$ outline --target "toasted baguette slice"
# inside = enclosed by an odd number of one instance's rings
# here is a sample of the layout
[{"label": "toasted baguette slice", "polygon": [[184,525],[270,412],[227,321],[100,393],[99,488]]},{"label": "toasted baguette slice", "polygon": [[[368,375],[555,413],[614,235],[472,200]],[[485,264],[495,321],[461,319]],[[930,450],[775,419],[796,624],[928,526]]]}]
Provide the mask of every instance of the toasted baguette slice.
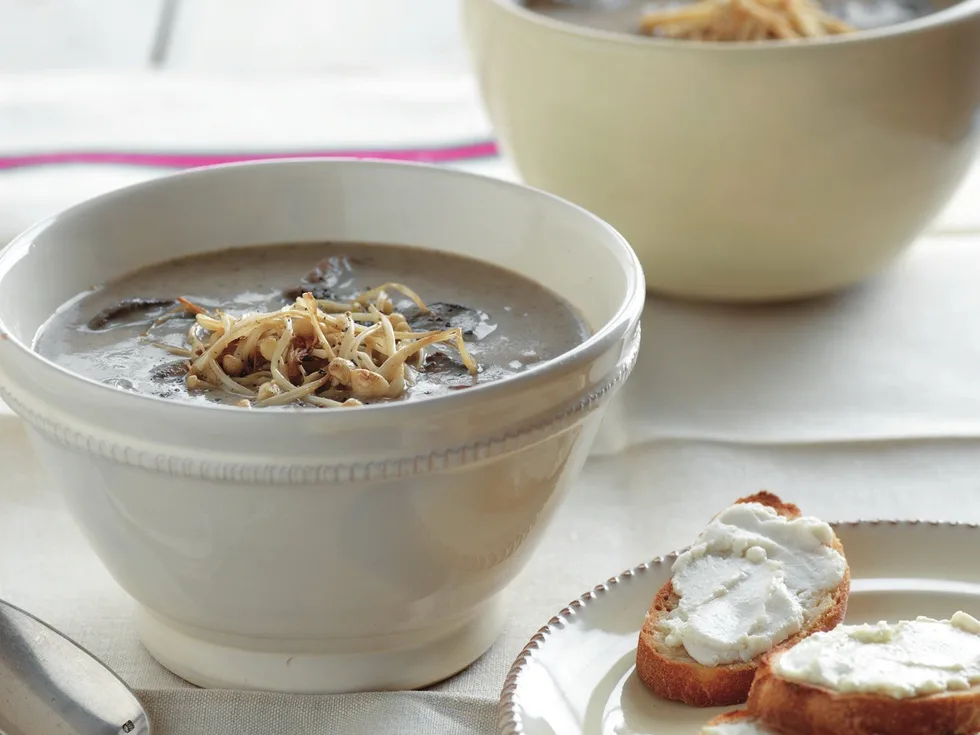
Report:
[{"label": "toasted baguette slice", "polygon": [[775,731],[803,735],[971,735],[980,732],[980,686],[962,690],[899,699],[885,694],[863,693],[841,693],[822,686],[790,681],[773,669],[779,658],[788,652],[784,649],[768,656],[759,671],[749,697],[748,708],[754,717]]},{"label": "toasted baguette slice", "polygon": [[[646,617],[639,637],[636,668],[638,676],[649,689],[664,698],[699,707],[726,706],[745,703],[761,657],[747,662],[738,662],[711,667],[703,665],[689,656],[684,648],[667,646],[665,632],[659,624],[677,606],[679,599],[669,580],[658,592]],[[844,618],[850,587],[850,569],[846,569],[839,585],[808,613],[804,627],[800,632],[778,645],[777,649],[790,646],[812,633],[834,628]],[[780,516],[797,519],[802,514],[797,506],[784,502],[773,493],[761,492],[741,499],[735,503],[757,503],[773,508]],[[835,535],[833,547],[843,556],[843,547]]]},{"label": "toasted baguette slice", "polygon": [[700,735],[775,735],[773,731],[765,729],[747,710],[737,710],[719,716],[709,721],[703,728]]}]

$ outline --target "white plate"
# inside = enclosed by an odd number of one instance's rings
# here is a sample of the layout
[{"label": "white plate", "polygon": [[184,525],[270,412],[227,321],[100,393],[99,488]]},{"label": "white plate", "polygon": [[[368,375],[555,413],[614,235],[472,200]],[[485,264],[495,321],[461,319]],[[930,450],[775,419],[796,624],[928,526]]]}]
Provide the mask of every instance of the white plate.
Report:
[{"label": "white plate", "polygon": [[[638,631],[657,590],[668,580],[675,553],[624,572],[572,602],[533,637],[515,662],[506,680],[500,703],[500,732],[504,735],[696,735],[701,725],[725,709],[698,709],[662,700],[647,690],[633,672]],[[855,623],[905,619],[921,615],[944,619],[958,610],[980,615],[980,528],[970,525],[889,521],[866,521],[834,525],[845,548],[853,577],[846,622]]]}]

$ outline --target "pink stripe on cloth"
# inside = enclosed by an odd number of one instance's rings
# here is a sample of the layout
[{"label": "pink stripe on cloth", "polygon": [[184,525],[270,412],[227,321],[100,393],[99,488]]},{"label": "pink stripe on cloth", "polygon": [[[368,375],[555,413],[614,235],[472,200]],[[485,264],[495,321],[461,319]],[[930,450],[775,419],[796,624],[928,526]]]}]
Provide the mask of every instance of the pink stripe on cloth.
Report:
[{"label": "pink stripe on cloth", "polygon": [[443,163],[493,157],[498,156],[498,149],[493,141],[426,148],[313,151],[300,152],[294,151],[246,153],[162,153],[69,151],[0,156],[0,170],[6,170],[31,167],[79,164],[90,165],[107,165],[176,168],[189,168],[228,163],[285,158],[362,158],[425,163]]}]

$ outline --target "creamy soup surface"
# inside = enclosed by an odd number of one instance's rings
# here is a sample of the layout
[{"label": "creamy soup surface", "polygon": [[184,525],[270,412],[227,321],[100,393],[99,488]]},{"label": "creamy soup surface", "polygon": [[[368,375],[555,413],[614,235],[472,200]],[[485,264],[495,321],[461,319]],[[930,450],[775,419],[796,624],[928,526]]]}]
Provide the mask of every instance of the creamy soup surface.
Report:
[{"label": "creamy soup surface", "polygon": [[[638,35],[642,14],[666,8],[678,8],[692,3],[684,0],[513,0],[529,9],[568,23],[585,26],[598,30]],[[954,4],[951,0],[842,0],[822,0],[820,4],[835,16],[861,30],[868,30],[908,21],[923,16]]]},{"label": "creamy soup surface", "polygon": [[149,267],[82,294],[61,307],[40,329],[33,344],[36,351],[71,372],[123,389],[181,401],[237,403],[241,397],[218,389],[190,390],[187,385],[186,363],[158,345],[187,346],[187,332],[195,323],[190,313],[159,323],[144,337],[149,325],[172,310],[178,296],[211,312],[219,310],[232,315],[275,311],[294,302],[303,292],[312,292],[316,298],[342,301],[387,282],[399,282],[414,290],[430,310],[423,314],[411,300],[394,290],[388,292],[396,312],[403,314],[414,331],[460,328],[467,351],[480,368],[476,376],[466,369],[449,343],[426,347],[423,360],[411,371],[414,381],[397,400],[431,397],[514,376],[539,363],[559,356],[585,341],[591,333],[584,320],[569,303],[542,286],[515,273],[474,259],[413,247],[356,243],[309,243],[239,248],[180,259]]}]

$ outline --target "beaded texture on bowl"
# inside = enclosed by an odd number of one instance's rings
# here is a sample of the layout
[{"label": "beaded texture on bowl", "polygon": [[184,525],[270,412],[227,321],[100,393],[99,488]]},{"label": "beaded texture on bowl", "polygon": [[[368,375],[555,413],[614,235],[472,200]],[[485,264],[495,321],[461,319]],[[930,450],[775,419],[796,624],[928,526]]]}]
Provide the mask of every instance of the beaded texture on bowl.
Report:
[{"label": "beaded texture on bowl", "polygon": [[613,374],[602,384],[565,408],[552,418],[503,435],[496,436],[471,444],[434,451],[426,455],[401,458],[385,462],[350,464],[291,465],[280,463],[221,462],[195,457],[141,450],[133,446],[78,431],[29,407],[0,385],[0,397],[41,434],[69,448],[83,451],[114,462],[179,477],[253,484],[303,484],[355,482],[394,479],[458,468],[515,450],[555,431],[558,425],[572,423],[593,410],[630,375],[639,354],[640,328],[638,324],[628,351]]}]

